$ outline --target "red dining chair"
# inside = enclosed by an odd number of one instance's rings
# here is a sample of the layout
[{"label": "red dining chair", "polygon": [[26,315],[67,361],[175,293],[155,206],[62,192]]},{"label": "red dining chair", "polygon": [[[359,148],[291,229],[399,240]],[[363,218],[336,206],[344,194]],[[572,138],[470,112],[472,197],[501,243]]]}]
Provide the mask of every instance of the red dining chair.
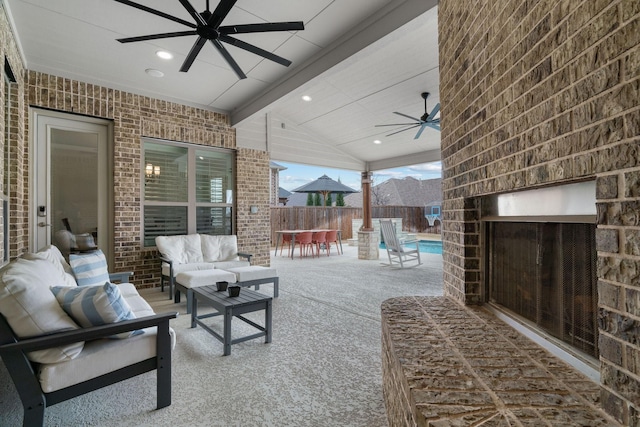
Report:
[{"label": "red dining chair", "polygon": [[300,233],[296,235],[295,243],[300,245],[300,256],[306,256],[302,254],[307,252],[307,250],[310,249],[313,257],[313,248],[312,237],[313,233],[310,231],[306,231]]},{"label": "red dining chair", "polygon": [[337,236],[339,231],[335,230],[328,230],[326,236],[326,243],[328,254],[329,256],[330,252],[331,243],[335,243],[337,254],[341,254]]},{"label": "red dining chair", "polygon": [[292,235],[290,234],[282,234],[282,240],[280,248],[280,255],[282,255],[282,251],[284,246],[287,245],[288,249],[288,257],[290,256],[291,246]]},{"label": "red dining chair", "polygon": [[315,246],[318,257],[319,257],[319,253],[320,251],[321,245],[327,245],[326,235],[326,231],[315,231],[312,235],[312,244]]}]

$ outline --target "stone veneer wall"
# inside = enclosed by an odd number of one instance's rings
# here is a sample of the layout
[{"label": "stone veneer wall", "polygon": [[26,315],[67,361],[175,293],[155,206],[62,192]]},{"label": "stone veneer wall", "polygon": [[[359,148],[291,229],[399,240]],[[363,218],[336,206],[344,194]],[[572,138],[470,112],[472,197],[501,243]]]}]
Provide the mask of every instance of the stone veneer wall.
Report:
[{"label": "stone veneer wall", "polygon": [[270,170],[270,206],[279,206],[279,171],[276,167]]},{"label": "stone veneer wall", "polygon": [[379,232],[373,231],[357,231],[358,249],[358,259],[365,260],[375,260],[379,259],[380,255],[379,248]]},{"label": "stone veneer wall", "polygon": [[[236,149],[235,131],[229,124],[229,117],[224,114],[147,97],[37,72],[29,71],[26,78],[28,105],[113,120],[114,127],[114,253],[115,265],[110,268],[115,271],[134,271],[133,281],[139,288],[159,285],[159,263],[156,258],[156,249],[141,247],[140,188],[141,137],[149,137],[231,149]],[[269,265],[269,249],[264,236],[268,236],[268,192],[269,170],[267,153],[252,150],[236,150],[237,171],[236,222],[239,250],[255,254],[254,264]],[[248,205],[259,206],[259,214],[248,216]],[[25,137],[28,141],[28,131]]]},{"label": "stone veneer wall", "polygon": [[440,95],[442,108],[443,214],[444,274],[445,294],[465,304],[482,303],[486,297],[482,283],[478,200],[484,195],[589,179],[596,179],[599,308],[601,379],[601,401],[604,408],[624,424],[640,425],[640,48],[640,2],[633,0],[551,0],[531,1],[509,0],[478,0],[470,8],[468,2],[459,0],[441,0],[439,6]]}]

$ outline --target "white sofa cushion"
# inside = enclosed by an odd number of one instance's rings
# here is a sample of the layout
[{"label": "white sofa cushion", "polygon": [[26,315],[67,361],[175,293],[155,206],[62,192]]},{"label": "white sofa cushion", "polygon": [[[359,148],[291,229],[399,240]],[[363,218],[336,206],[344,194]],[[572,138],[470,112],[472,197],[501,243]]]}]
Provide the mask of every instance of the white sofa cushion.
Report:
[{"label": "white sofa cushion", "polygon": [[183,272],[176,276],[176,282],[188,289],[201,286],[213,285],[218,282],[236,283],[236,278],[235,274],[222,270],[217,270],[213,269],[211,270],[206,270]]},{"label": "white sofa cushion", "polygon": [[[175,264],[173,265],[173,269],[174,277],[182,272],[202,270],[210,270],[215,268],[214,263],[198,262],[200,263]],[[168,263],[163,263],[162,268],[162,275],[166,276],[170,276],[170,271]]]},{"label": "white sofa cushion", "polygon": [[240,260],[235,260],[233,261],[226,261],[214,262],[212,263],[214,267],[213,268],[226,270],[232,268],[236,268],[247,267],[251,265],[248,261]]},{"label": "white sofa cushion", "polygon": [[[112,340],[104,339],[87,342],[81,354],[74,359],[66,362],[52,364],[40,365],[37,372],[43,392],[52,392],[82,382],[155,356],[157,327],[141,329],[145,333],[125,340]],[[149,304],[141,297],[133,284],[127,283],[122,283],[117,285],[122,296],[137,318],[154,315],[155,313]],[[175,330],[169,328],[172,351],[175,347],[176,341]]]},{"label": "white sofa cushion", "polygon": [[246,266],[248,267],[230,268],[226,271],[228,271],[235,274],[238,282],[245,282],[249,281],[258,280],[277,277],[277,272],[275,268],[266,267],[260,266]]},{"label": "white sofa cushion", "polygon": [[128,304],[135,316],[139,318],[147,316],[154,315],[155,313],[151,306],[147,302],[144,298],[141,297],[138,292],[134,285],[130,283],[121,283],[117,285],[120,290],[121,294]]},{"label": "white sofa cushion", "polygon": [[197,263],[203,262],[201,243],[201,236],[198,234],[191,234],[189,235],[165,236],[157,236],[155,240],[158,249],[160,253],[174,262],[174,264]]},{"label": "white sofa cushion", "polygon": [[71,267],[68,263],[59,249],[59,248],[54,245],[48,245],[37,252],[36,255],[40,255],[45,257],[55,264],[63,269],[67,273],[70,275],[75,284],[75,279],[73,276],[73,272]]},{"label": "white sofa cushion", "polygon": [[70,286],[74,287],[77,286],[76,280],[71,271],[71,268],[63,257],[59,250],[54,246],[49,246],[35,253],[25,253],[21,258],[30,260],[39,259],[46,260],[49,262],[55,267],[59,274],[55,276],[56,285],[65,286]]},{"label": "white sofa cushion", "polygon": [[[0,271],[0,311],[4,316],[17,337],[25,338],[62,330],[77,329],[78,325],[65,313],[50,290],[50,286],[63,286],[68,282],[63,272],[47,259],[36,256],[31,259],[18,259],[10,263]],[[49,349],[32,352],[28,355],[31,360],[40,363],[54,363],[72,359],[82,352],[84,343],[80,342]]]},{"label": "white sofa cushion", "polygon": [[237,236],[233,235],[211,235],[201,234],[202,254],[204,262],[213,262],[238,260]]},{"label": "white sofa cushion", "polygon": [[[52,392],[99,376],[150,358],[156,356],[156,343],[157,327],[143,329],[144,334],[132,337],[125,340],[112,340],[104,339],[87,342],[81,354],[75,359],[60,363],[40,365],[38,375],[43,392]],[[170,327],[172,350],[175,346],[175,331]]]}]

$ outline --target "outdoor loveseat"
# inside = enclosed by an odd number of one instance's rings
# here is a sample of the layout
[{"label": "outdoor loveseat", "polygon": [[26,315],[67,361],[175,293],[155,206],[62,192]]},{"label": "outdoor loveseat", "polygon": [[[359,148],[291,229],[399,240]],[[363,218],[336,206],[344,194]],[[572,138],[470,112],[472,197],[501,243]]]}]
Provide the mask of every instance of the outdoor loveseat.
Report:
[{"label": "outdoor loveseat", "polygon": [[171,299],[174,295],[175,278],[179,273],[200,270],[222,269],[244,267],[250,266],[252,255],[238,252],[236,235],[222,235],[190,234],[188,235],[158,236],[155,240],[160,255],[161,265],[161,290],[164,291],[165,279],[169,284],[169,298]]},{"label": "outdoor loveseat", "polygon": [[[45,408],[49,406],[152,370],[157,370],[157,409],[171,405],[171,352],[175,344],[175,333],[169,326],[169,320],[176,317],[176,313],[156,314],[131,283],[112,284],[118,279],[109,276],[102,251],[81,255],[71,261],[73,271],[54,245],[34,254],[27,254],[11,262],[0,270],[0,355],[16,387],[24,408],[23,426],[43,425]],[[118,278],[126,280],[130,274],[125,273]]]}]

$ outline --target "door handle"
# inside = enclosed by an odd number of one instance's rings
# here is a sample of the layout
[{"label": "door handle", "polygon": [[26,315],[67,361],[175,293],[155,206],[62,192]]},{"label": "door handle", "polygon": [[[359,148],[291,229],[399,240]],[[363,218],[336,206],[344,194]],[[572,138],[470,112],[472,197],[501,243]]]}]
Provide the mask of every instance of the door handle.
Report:
[{"label": "door handle", "polygon": [[52,224],[47,224],[44,222],[39,222],[37,225],[40,227],[50,227],[51,225]]}]

